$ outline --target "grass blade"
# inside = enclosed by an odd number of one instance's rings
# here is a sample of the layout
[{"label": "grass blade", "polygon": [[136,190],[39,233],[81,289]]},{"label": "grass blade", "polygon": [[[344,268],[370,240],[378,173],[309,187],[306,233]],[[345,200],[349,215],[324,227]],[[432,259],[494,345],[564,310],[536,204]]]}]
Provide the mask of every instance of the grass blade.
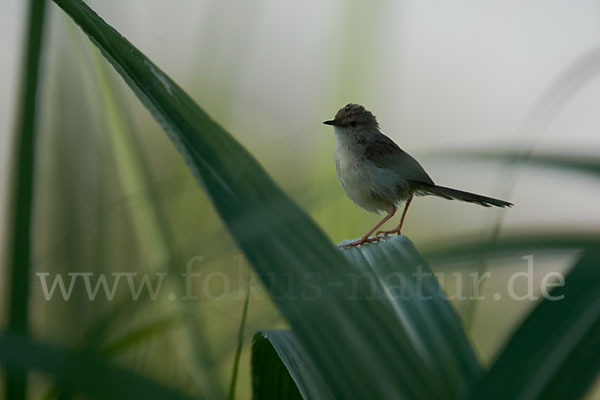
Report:
[{"label": "grass blade", "polygon": [[50,374],[58,379],[60,385],[81,393],[92,398],[155,399],[165,400],[170,399],[192,399],[172,389],[146,378],[141,377],[125,369],[108,364],[89,355],[72,352],[57,346],[36,343],[19,336],[3,334],[0,338],[0,360],[6,366],[19,370],[35,369]]},{"label": "grass blade", "polygon": [[250,297],[250,274],[248,274],[247,289],[244,303],[242,313],[238,334],[238,343],[235,354],[234,363],[230,385],[228,399],[233,400],[235,399],[235,393],[239,368],[240,359],[243,346],[244,334],[244,329],[245,329]]},{"label": "grass blade", "polygon": [[521,153],[512,151],[494,152],[470,151],[456,151],[454,152],[442,153],[438,154],[439,157],[464,159],[470,159],[478,161],[499,161],[511,164],[522,164],[566,170],[594,175],[600,175],[600,159],[596,158],[580,156],[568,156],[556,154],[541,154]]},{"label": "grass blade", "polygon": [[600,236],[596,234],[565,232],[540,233],[531,231],[508,234],[497,240],[483,240],[479,237],[467,236],[461,239],[456,239],[451,242],[447,242],[442,245],[431,246],[422,253],[432,263],[446,262],[459,259],[474,258],[492,254],[513,254],[520,251],[536,249],[545,250],[573,250],[597,247],[600,243]]},{"label": "grass blade", "polygon": [[[42,45],[42,33],[44,24],[45,0],[30,0],[28,29],[26,44],[24,72],[21,83],[21,100],[17,120],[15,157],[11,205],[12,219],[9,237],[11,242],[8,246],[10,273],[10,280],[7,286],[9,293],[8,330],[21,334],[28,334],[28,320],[29,286],[32,240],[32,221],[36,148],[37,97],[38,90],[40,57]],[[11,399],[24,399],[26,395],[26,375],[23,371],[14,373],[8,369],[5,390],[5,397]]]},{"label": "grass blade", "polygon": [[[133,193],[138,192],[136,199],[138,205],[132,211],[132,224],[144,246],[150,267],[157,270],[166,265],[174,275],[178,274],[183,264],[161,194],[156,190],[148,163],[144,156],[143,152],[133,133],[134,128],[123,111],[125,107],[113,87],[114,82],[110,81],[101,56],[96,48],[91,48],[93,78],[102,102],[104,117],[107,127],[110,148],[116,162],[116,167],[123,188]],[[201,326],[195,320],[183,319],[182,324],[186,328],[185,333],[193,350],[193,358],[206,376],[206,382],[201,382],[197,379],[198,390],[208,390],[211,397],[221,398],[225,396],[220,386],[208,383],[218,381],[218,372],[205,334]],[[178,293],[182,293],[185,289],[180,285],[172,287]]]},{"label": "grass blade", "polygon": [[585,253],[565,279],[565,285],[549,292],[551,296],[565,296],[559,300],[543,300],[519,327],[500,354],[497,360],[472,394],[472,399],[549,399],[580,398],[594,381],[600,370],[600,279],[600,252],[593,250]]}]

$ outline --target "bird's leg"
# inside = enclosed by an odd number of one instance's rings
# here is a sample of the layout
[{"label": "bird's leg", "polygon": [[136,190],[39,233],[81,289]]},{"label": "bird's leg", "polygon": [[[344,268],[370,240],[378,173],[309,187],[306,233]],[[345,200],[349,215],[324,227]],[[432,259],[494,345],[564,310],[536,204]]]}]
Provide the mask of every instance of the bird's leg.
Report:
[{"label": "bird's leg", "polygon": [[388,211],[386,216],[380,221],[369,231],[361,238],[355,241],[341,246],[343,248],[349,247],[356,246],[360,244],[372,242],[380,240],[382,238],[376,236],[372,238],[369,237],[372,233],[376,231],[377,229],[391,218],[393,217],[396,212],[397,208],[392,205]]},{"label": "bird's leg", "polygon": [[393,233],[397,233],[399,236],[401,233],[401,229],[403,225],[407,211],[410,205],[413,198],[413,195],[411,194],[407,201],[405,206],[399,223],[398,226],[391,230],[384,230],[376,232],[376,236],[382,233],[385,237],[386,236]]}]

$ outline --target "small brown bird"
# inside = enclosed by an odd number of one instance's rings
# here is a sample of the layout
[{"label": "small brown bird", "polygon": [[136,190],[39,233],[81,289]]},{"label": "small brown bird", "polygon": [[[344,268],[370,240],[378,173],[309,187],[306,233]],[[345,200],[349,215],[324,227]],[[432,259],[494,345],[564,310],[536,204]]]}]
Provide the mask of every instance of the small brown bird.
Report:
[{"label": "small brown bird", "polygon": [[[414,196],[431,195],[474,203],[484,206],[509,207],[513,205],[509,202],[467,192],[436,185],[419,163],[380,131],[379,125],[374,115],[359,104],[348,104],[337,112],[334,119],[322,123],[334,126],[336,143],[334,155],[338,177],[345,192],[352,201],[368,211],[377,213],[386,212],[386,216],[361,238],[341,247],[347,247],[380,240],[383,235],[395,233],[399,235],[409,206]],[[380,226],[393,217],[397,210],[397,204],[406,202],[399,224],[394,229],[377,231]],[[375,237],[369,237],[376,231]]]}]

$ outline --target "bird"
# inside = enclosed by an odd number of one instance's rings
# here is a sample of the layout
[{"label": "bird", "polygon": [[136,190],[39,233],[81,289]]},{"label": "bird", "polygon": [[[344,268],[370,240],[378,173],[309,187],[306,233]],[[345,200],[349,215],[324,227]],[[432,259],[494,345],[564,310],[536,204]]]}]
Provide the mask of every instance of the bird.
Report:
[{"label": "bird", "polygon": [[[375,226],[359,239],[345,244],[340,247],[350,247],[377,241],[391,234],[400,235],[407,212],[414,196],[425,196],[430,195],[477,204],[486,207],[512,207],[512,203],[494,198],[437,185],[415,158],[403,150],[391,139],[382,133],[376,117],[362,105],[350,103],[340,109],[332,120],[323,121],[324,124],[333,126],[336,141],[334,154],[337,176],[346,195],[356,204],[367,211],[379,214],[387,213]],[[390,230],[377,230],[385,223],[393,217],[401,203],[405,204],[398,226]]]}]

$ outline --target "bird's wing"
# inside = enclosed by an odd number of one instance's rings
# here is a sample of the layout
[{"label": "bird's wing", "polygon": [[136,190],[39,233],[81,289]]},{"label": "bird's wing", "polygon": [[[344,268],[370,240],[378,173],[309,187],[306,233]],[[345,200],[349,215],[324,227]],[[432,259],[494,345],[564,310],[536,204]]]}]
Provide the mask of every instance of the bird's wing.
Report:
[{"label": "bird's wing", "polygon": [[405,179],[434,185],[433,181],[418,162],[410,155],[404,151],[395,143],[385,135],[382,134],[377,136],[377,139],[367,144],[365,152],[365,157],[378,167],[393,171]]}]

